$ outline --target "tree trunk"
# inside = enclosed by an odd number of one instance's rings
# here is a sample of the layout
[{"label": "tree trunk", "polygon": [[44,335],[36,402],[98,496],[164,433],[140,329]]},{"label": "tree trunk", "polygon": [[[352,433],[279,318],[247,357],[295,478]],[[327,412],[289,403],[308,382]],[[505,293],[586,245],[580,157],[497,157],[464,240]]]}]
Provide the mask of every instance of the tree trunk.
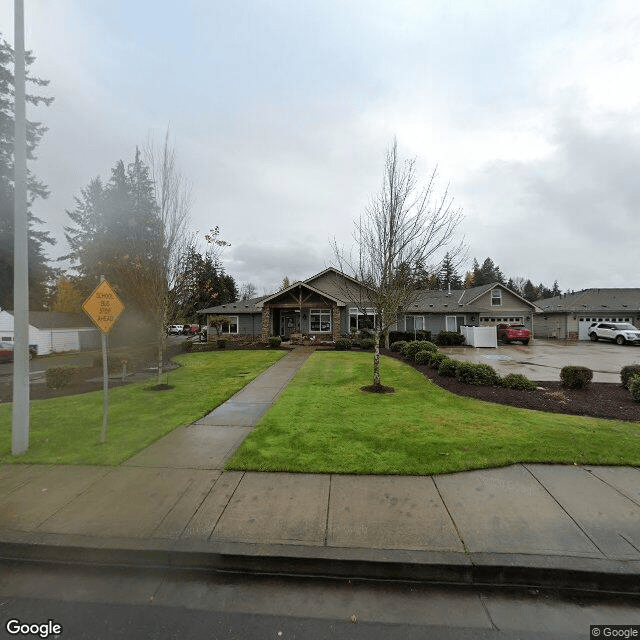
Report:
[{"label": "tree trunk", "polygon": [[384,335],[385,349],[389,350],[390,346],[389,329],[387,329],[384,331]]},{"label": "tree trunk", "polygon": [[374,334],[375,345],[374,346],[373,374],[373,386],[381,386],[380,375],[380,352],[379,348],[380,334],[380,330],[376,328]]},{"label": "tree trunk", "polygon": [[164,326],[160,332],[158,343],[158,352],[157,356],[158,360],[158,385],[162,385],[163,365],[163,354],[164,332]]}]

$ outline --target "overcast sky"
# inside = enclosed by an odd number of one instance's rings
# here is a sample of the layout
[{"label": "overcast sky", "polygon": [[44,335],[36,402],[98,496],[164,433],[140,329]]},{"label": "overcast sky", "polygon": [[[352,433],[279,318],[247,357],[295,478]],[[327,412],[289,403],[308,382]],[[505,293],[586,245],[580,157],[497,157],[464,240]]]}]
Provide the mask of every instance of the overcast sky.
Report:
[{"label": "overcast sky", "polygon": [[[562,289],[638,286],[640,222],[640,3],[636,0],[466,0],[324,1],[114,0],[25,0],[26,46],[38,57],[31,72],[51,81],[48,91],[56,100],[50,108],[29,109],[28,116],[49,126],[31,170],[51,188],[51,197],[34,208],[60,242],[50,253],[54,258],[66,252],[62,229],[75,195],[97,174],[107,179],[116,160],[129,161],[151,131],[159,135],[170,125],[183,171],[194,185],[193,227],[202,233],[217,225],[231,246],[224,254],[225,267],[238,283],[253,281],[261,294],[288,276],[291,280],[307,278],[332,263],[331,237],[348,244],[353,222],[381,186],[385,152],[396,135],[402,156],[417,157],[420,175],[426,177],[437,164],[442,188],[447,185],[465,214],[462,231],[469,247],[469,259],[491,257],[507,276],[520,276],[550,285],[557,279]],[[0,31],[13,44],[13,1],[0,4]]]}]

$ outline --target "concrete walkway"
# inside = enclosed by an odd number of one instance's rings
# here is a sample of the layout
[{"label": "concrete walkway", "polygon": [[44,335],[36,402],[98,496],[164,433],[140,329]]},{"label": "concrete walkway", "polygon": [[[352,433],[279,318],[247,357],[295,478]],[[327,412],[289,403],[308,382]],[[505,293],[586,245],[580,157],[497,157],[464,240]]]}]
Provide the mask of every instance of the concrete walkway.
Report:
[{"label": "concrete walkway", "polygon": [[0,557],[60,560],[99,563],[203,567],[226,570],[440,581],[473,584],[545,585],[618,590],[640,593],[640,468],[588,467],[531,464],[429,477],[223,472],[224,463],[310,355],[311,350],[296,349],[210,414],[190,426],[178,429],[118,467],[0,465]]}]

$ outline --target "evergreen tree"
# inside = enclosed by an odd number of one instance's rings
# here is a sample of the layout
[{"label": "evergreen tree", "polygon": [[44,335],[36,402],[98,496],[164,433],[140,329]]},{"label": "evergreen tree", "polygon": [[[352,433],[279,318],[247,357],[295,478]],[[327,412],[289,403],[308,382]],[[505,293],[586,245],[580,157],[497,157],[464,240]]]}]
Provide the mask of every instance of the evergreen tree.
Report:
[{"label": "evergreen tree", "polygon": [[71,249],[70,253],[60,259],[69,259],[79,276],[79,288],[85,295],[94,289],[102,274],[114,285],[126,306],[135,309],[144,314],[150,310],[150,283],[154,277],[155,271],[164,258],[162,251],[162,230],[148,168],[141,160],[140,153],[137,149],[134,160],[127,168],[121,160],[114,165],[109,182],[104,187],[100,177],[94,178],[75,200],[75,209],[66,213],[74,225],[65,226],[65,235]]},{"label": "evergreen tree", "polygon": [[[12,70],[15,58],[14,49],[0,36],[0,309],[13,308],[14,218],[14,92],[15,80]],[[36,199],[48,197],[49,193],[45,185],[28,170],[27,175],[27,213],[29,222],[28,239],[29,283],[29,307],[34,310],[44,309],[48,301],[51,283],[56,273],[51,267],[45,253],[45,244],[53,245],[55,241],[48,232],[35,228],[43,222],[32,214],[31,207]],[[39,122],[27,121],[27,159],[35,159],[34,152],[47,129]],[[28,51],[25,56],[26,78],[27,82],[40,87],[48,85],[48,81],[29,76],[28,68],[36,58]],[[54,98],[26,93],[26,101],[32,105],[49,105]]]},{"label": "evergreen tree", "polygon": [[535,301],[537,294],[536,288],[533,284],[530,279],[527,279],[524,285],[522,293],[522,297],[531,302]]},{"label": "evergreen tree", "polygon": [[463,284],[461,279],[457,272],[452,258],[447,251],[442,263],[439,274],[439,282],[440,288],[445,290],[450,289],[455,290],[463,288]]},{"label": "evergreen tree", "polygon": [[78,313],[82,312],[82,304],[86,296],[82,295],[76,286],[73,279],[65,275],[61,275],[57,278],[52,304],[52,310],[58,312],[63,312]]}]

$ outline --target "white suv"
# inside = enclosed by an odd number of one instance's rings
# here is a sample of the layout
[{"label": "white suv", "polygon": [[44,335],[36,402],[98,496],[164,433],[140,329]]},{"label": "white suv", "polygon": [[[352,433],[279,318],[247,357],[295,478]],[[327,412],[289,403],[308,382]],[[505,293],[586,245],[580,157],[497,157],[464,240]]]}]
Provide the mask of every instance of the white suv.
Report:
[{"label": "white suv", "polygon": [[599,339],[604,339],[614,341],[619,345],[623,345],[627,343],[636,344],[640,344],[640,330],[630,323],[599,322],[590,326],[589,331],[589,336],[592,341],[596,341]]},{"label": "white suv", "polygon": [[168,328],[168,334],[171,335],[181,335],[183,331],[183,325],[170,325]]}]

